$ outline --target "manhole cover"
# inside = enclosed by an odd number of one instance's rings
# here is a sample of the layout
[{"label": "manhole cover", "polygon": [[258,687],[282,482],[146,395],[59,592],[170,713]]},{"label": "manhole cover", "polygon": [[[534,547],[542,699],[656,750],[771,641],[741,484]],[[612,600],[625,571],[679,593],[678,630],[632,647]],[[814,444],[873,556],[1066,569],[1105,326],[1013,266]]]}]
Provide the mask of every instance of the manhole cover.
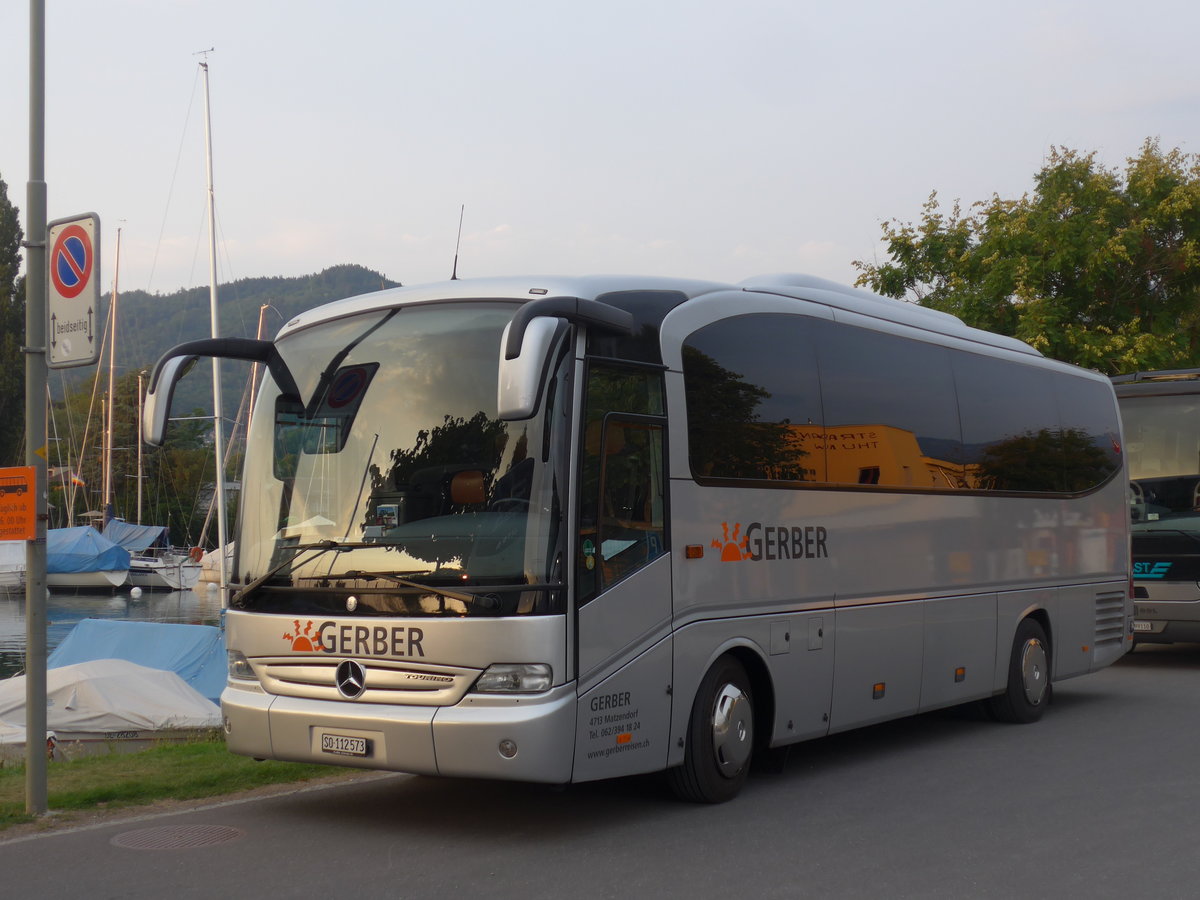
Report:
[{"label": "manhole cover", "polygon": [[186,825],[153,827],[122,833],[111,839],[112,845],[129,849],[180,849],[211,846],[231,841],[244,835],[244,831],[234,827],[214,825]]}]

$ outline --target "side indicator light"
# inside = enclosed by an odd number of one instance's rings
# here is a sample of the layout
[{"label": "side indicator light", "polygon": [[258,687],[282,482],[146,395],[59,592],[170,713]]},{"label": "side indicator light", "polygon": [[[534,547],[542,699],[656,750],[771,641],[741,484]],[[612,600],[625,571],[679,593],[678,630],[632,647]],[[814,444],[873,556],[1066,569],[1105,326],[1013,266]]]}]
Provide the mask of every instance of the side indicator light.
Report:
[{"label": "side indicator light", "polygon": [[884,697],[886,689],[886,683],[880,683],[873,684],[873,699],[880,699]]},{"label": "side indicator light", "polygon": [[630,743],[632,739],[632,733],[624,733],[617,735],[616,741],[618,745],[622,745]]},{"label": "side indicator light", "polygon": [[954,682],[959,683],[965,681],[966,673],[965,667],[959,667],[955,669],[954,676]]},{"label": "side indicator light", "polygon": [[685,559],[701,559],[704,555],[704,549],[703,545],[686,545],[685,550]]}]

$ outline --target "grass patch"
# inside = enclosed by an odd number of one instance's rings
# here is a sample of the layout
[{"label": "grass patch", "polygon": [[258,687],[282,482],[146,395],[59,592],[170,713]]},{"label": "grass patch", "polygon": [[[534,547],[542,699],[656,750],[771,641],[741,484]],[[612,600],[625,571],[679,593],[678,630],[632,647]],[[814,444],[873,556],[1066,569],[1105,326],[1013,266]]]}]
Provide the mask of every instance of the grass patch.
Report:
[{"label": "grass patch", "polygon": [[[186,800],[208,798],[270,785],[299,782],[327,777],[340,771],[328,766],[268,761],[260,762],[228,752],[221,737],[182,743],[165,743],[137,753],[115,753],[47,764],[48,805],[52,811],[86,811],[142,805],[162,800]],[[0,831],[11,825],[33,821],[25,812],[25,767],[21,765],[0,768]]]}]

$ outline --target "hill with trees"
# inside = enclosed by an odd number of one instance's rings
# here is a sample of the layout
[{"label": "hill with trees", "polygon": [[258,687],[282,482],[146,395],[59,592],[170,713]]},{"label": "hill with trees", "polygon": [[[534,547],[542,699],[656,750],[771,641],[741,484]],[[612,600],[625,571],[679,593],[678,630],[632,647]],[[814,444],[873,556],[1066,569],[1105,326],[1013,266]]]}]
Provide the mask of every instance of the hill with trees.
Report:
[{"label": "hill with trees", "polygon": [[[283,324],[299,313],[330,301],[399,286],[379,273],[356,265],[339,265],[311,275],[295,277],[253,277],[219,285],[218,294],[221,336],[255,338],[261,307],[266,307],[264,315],[265,337],[272,337]],[[136,290],[119,292],[116,351],[117,373],[123,374],[151,369],[160,356],[177,343],[210,337],[210,292],[206,286],[162,294]],[[199,406],[211,411],[211,381],[196,373],[181,382],[177,398],[179,410]],[[228,418],[234,416],[247,378],[248,366],[227,362],[223,364],[222,390]],[[66,384],[73,387],[92,376],[89,369],[67,370]],[[101,316],[106,322],[112,294],[101,297]]]},{"label": "hill with trees", "polygon": [[[193,288],[162,295],[133,291],[118,293],[114,389],[113,476],[114,514],[127,520],[169,525],[174,544],[197,543],[209,509],[215,472],[211,441],[212,388],[209,366],[203,364],[180,382],[172,406],[173,415],[198,418],[172,424],[164,448],[142,448],[142,504],[138,509],[138,373],[148,373],[163,353],[177,344],[211,336],[209,288]],[[54,398],[51,414],[51,467],[60,477],[51,479],[52,525],[68,525],[68,509],[75,518],[100,511],[103,477],[101,403],[108,391],[108,357],[111,345],[107,338],[99,365],[63,370],[50,375]],[[265,337],[272,337],[281,325],[299,313],[330,301],[399,285],[376,272],[356,265],[341,265],[310,276],[249,278],[218,286],[221,336],[255,337],[262,309]],[[249,364],[225,361],[222,368],[222,395],[225,419],[235,420],[241,404],[248,400]],[[111,294],[101,297],[101,320],[108,321]],[[236,443],[231,472],[241,471]]]}]

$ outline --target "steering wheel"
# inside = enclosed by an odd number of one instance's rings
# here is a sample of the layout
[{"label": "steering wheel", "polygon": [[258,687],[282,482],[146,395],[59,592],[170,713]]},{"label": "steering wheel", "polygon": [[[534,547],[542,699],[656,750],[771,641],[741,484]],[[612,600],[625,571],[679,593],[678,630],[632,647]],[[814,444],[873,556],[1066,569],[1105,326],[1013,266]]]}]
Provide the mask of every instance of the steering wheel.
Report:
[{"label": "steering wheel", "polygon": [[530,501],[524,498],[512,497],[494,499],[488,506],[488,510],[500,512],[508,511],[513,512],[527,512],[530,506]]}]

